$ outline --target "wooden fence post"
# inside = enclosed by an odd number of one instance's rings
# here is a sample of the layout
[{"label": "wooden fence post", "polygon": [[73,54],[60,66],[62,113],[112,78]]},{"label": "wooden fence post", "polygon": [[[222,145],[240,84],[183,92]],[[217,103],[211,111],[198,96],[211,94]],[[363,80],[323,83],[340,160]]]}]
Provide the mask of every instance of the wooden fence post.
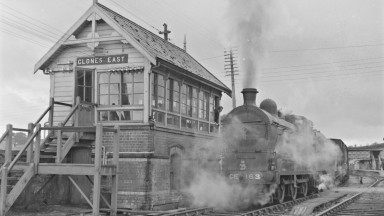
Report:
[{"label": "wooden fence post", "polygon": [[0,198],[0,215],[5,215],[6,206],[7,188],[8,167],[6,166],[4,166],[1,171],[2,171],[1,176],[1,181]]},{"label": "wooden fence post", "polygon": [[93,216],[99,216],[100,202],[100,190],[101,178],[100,174],[101,164],[101,150],[103,135],[103,128],[101,124],[100,123],[96,125],[96,133],[95,154],[95,160],[94,158],[95,164],[94,182],[93,193]]},{"label": "wooden fence post", "polygon": [[[56,163],[61,163],[61,156],[62,146],[61,148],[62,142],[62,131],[60,128],[57,132],[57,145],[56,149],[57,147],[56,156]],[[59,122],[58,127],[63,127],[63,125],[64,124],[60,123]]]},{"label": "wooden fence post", "polygon": [[[27,150],[27,157],[26,162],[28,163],[32,163],[33,159],[32,160],[33,156],[33,143],[31,143]],[[28,126],[28,130],[29,130],[28,134],[28,138],[30,138],[31,137],[33,133],[34,125],[33,123],[29,123]]]},{"label": "wooden fence post", "polygon": [[34,151],[34,158],[35,174],[39,173],[38,172],[38,168],[40,157],[40,150],[41,134],[41,126],[42,125],[38,124],[36,126],[37,135],[36,136],[34,146],[35,144]]},{"label": "wooden fence post", "polygon": [[11,163],[12,161],[12,153],[13,137],[13,126],[10,124],[8,124],[7,127],[7,132],[8,132],[5,145],[5,159],[4,164]]},{"label": "wooden fence post", "polygon": [[119,170],[119,158],[120,138],[120,128],[119,126],[115,126],[116,133],[115,131],[114,135],[113,154],[113,163],[116,167],[116,174],[114,175],[112,175],[112,185],[111,204],[111,216],[116,216],[117,214],[117,199],[118,193],[117,195],[118,189],[118,174],[117,174]]}]

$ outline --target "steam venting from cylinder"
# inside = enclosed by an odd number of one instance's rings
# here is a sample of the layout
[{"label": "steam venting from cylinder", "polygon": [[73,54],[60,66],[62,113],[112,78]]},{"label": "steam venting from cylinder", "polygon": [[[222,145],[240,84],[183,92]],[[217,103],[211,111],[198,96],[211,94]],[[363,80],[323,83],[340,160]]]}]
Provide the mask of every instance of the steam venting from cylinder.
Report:
[{"label": "steam venting from cylinder", "polygon": [[241,93],[243,94],[244,105],[252,106],[256,106],[256,94],[258,93],[257,89],[253,88],[244,88]]}]

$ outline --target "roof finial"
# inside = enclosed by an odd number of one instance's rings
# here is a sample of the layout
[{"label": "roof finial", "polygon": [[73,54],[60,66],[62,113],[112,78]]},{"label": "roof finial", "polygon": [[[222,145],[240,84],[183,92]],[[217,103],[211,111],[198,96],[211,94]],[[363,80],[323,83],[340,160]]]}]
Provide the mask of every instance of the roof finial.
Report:
[{"label": "roof finial", "polygon": [[184,34],[184,51],[187,52],[186,41],[186,34]]},{"label": "roof finial", "polygon": [[163,24],[164,28],[164,31],[160,31],[159,34],[164,34],[164,40],[168,41],[168,34],[172,32],[167,29],[167,24],[165,23]]},{"label": "roof finial", "polygon": [[96,5],[98,2],[98,0],[93,0],[93,5]]}]

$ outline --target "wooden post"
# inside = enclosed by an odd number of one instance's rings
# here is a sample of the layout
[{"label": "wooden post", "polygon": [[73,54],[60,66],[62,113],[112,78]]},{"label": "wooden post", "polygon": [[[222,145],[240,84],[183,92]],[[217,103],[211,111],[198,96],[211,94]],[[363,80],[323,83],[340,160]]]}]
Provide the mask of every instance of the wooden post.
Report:
[{"label": "wooden post", "polygon": [[8,167],[6,166],[5,165],[2,169],[1,182],[0,199],[0,215],[5,215],[6,207],[7,183],[8,171]]},{"label": "wooden post", "polygon": [[[26,162],[28,163],[32,163],[33,161],[33,141],[28,148],[27,151],[27,157]],[[30,138],[31,137],[33,133],[34,125],[33,123],[29,123],[28,126],[28,130],[29,130],[28,134],[28,138]]]},{"label": "wooden post", "polygon": [[12,140],[13,130],[13,126],[10,124],[8,124],[7,127],[7,131],[8,133],[5,146],[5,159],[4,164],[8,164],[12,162]]},{"label": "wooden post", "polygon": [[54,106],[54,98],[50,98],[50,104],[49,102],[50,107],[49,118],[49,124],[51,128],[53,126]]},{"label": "wooden post", "polygon": [[119,126],[115,126],[116,131],[114,134],[113,156],[113,163],[116,167],[116,174],[114,175],[112,175],[112,185],[111,204],[111,216],[116,216],[117,214],[117,202],[118,182],[118,174],[117,174],[119,171],[119,158],[120,138],[120,128]]},{"label": "wooden post", "polygon": [[103,134],[103,128],[101,124],[100,123],[96,125],[96,133],[95,154],[95,160],[94,158],[95,164],[94,184],[93,191],[93,216],[99,216],[100,202],[100,190],[101,178],[100,174],[101,164],[101,150]]},{"label": "wooden post", "polygon": [[[75,127],[78,127],[79,125],[80,111],[79,107],[76,111],[75,115],[74,116],[74,122],[73,122]],[[81,100],[80,96],[78,96],[77,95],[76,100],[75,106],[79,104],[80,104]]]},{"label": "wooden post", "polygon": [[[61,148],[62,142],[62,131],[61,129],[57,131],[57,145],[56,149],[57,147],[56,156],[56,163],[61,163],[61,154],[62,146]],[[60,123],[59,122],[58,127],[63,127],[63,125],[64,124]]]},{"label": "wooden post", "polygon": [[34,160],[35,172],[37,175],[38,171],[38,167],[40,158],[40,149],[41,133],[41,129],[40,131],[41,126],[42,125],[38,124],[36,126],[37,135],[36,136],[34,146],[35,144],[34,151]]}]

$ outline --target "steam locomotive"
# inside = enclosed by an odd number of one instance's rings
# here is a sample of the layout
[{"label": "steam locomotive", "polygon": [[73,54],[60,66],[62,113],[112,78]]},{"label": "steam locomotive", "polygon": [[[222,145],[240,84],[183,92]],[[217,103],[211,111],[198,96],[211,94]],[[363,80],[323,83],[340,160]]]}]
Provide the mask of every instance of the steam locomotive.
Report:
[{"label": "steam locomotive", "polygon": [[306,196],[310,193],[317,191],[320,176],[326,173],[343,180],[347,174],[347,154],[345,144],[340,140],[335,143],[313,128],[313,123],[303,116],[291,115],[282,115],[277,109],[276,103],[270,99],[263,100],[258,108],[255,103],[258,91],[253,88],[247,88],[242,91],[244,99],[244,105],[236,107],[222,120],[224,141],[227,146],[222,155],[221,168],[222,175],[231,183],[239,185],[246,191],[255,191],[252,196],[268,196],[268,202],[276,202],[281,203],[288,199],[294,200],[300,196]]}]

